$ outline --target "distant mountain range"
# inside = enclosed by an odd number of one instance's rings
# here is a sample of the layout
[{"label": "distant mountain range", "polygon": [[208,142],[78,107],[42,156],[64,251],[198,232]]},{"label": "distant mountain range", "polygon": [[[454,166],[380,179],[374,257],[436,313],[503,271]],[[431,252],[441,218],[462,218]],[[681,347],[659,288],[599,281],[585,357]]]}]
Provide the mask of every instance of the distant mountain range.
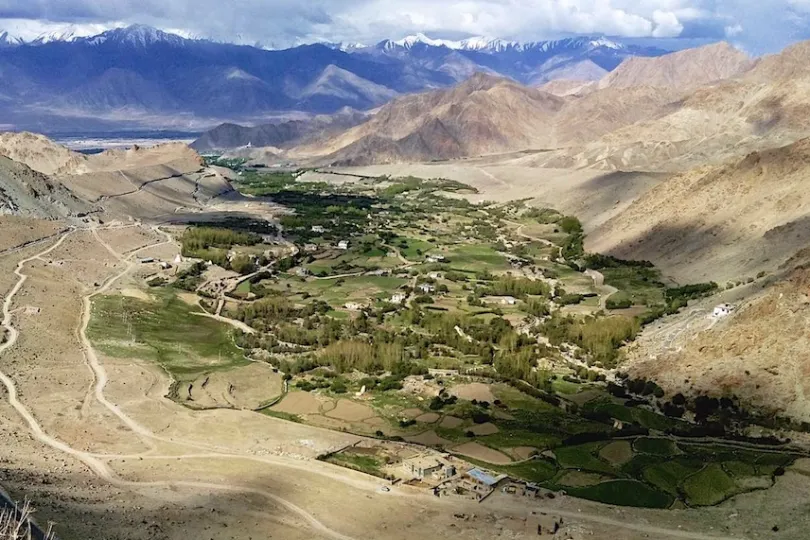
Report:
[{"label": "distant mountain range", "polygon": [[257,123],[295,113],[317,114],[332,113],[347,107],[362,111],[378,107],[400,95],[452,86],[478,72],[501,75],[532,86],[560,78],[590,81],[599,79],[629,57],[658,57],[667,51],[629,45],[603,38],[578,38],[525,44],[482,37],[459,41],[433,40],[421,34],[396,41],[387,40],[373,46],[323,44],[307,45],[285,50],[272,50],[183,37],[141,25],[110,30],[95,36],[78,36],[70,32],[25,41],[0,31],[0,110],[4,122],[22,128],[53,130],[68,126],[74,129],[108,129],[155,127],[196,129],[226,120]]}]

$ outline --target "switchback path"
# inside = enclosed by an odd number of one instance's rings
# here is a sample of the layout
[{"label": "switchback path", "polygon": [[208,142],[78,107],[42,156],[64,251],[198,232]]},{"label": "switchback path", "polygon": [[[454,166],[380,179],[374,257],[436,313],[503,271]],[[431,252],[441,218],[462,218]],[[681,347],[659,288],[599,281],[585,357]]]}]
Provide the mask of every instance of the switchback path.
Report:
[{"label": "switchback path", "polygon": [[[171,237],[162,231],[156,230],[167,237],[166,241],[146,246],[134,251],[127,257],[118,254],[98,236],[95,226],[91,232],[103,246],[120,261],[126,264],[125,269],[109,279],[93,292],[83,297],[82,322],[79,333],[88,363],[96,378],[93,392],[95,399],[114,414],[133,432],[146,438],[196,449],[207,453],[190,453],[166,456],[173,460],[216,459],[248,460],[301,470],[329,477],[360,489],[377,492],[378,482],[373,480],[364,481],[316,461],[299,462],[276,456],[261,457],[212,451],[204,445],[159,436],[135,421],[104,396],[104,389],[109,379],[86,334],[91,314],[91,299],[105,292],[135,267],[134,256],[140,251],[172,241]],[[240,493],[250,493],[267,498],[303,520],[315,531],[336,540],[355,540],[329,528],[303,509],[269,491],[248,487],[202,482],[168,481],[127,481],[116,475],[105,462],[111,460],[133,457],[161,460],[162,456],[151,456],[147,453],[125,456],[110,454],[95,454],[78,450],[47,434],[32,414],[19,400],[15,382],[0,370],[0,380],[6,389],[9,403],[26,423],[31,434],[40,442],[80,461],[99,477],[113,485],[124,488],[163,487],[184,487]],[[645,524],[609,518],[599,515],[538,505],[535,509],[564,517],[617,527],[657,536],[691,540],[739,540],[739,537],[718,536],[650,526]],[[2,326],[7,330],[8,340],[0,346],[0,356],[17,343],[19,333],[12,323],[14,298],[29,277],[23,273],[24,265],[58,249],[73,231],[61,236],[52,246],[33,256],[19,262],[14,273],[19,278],[2,305]],[[415,497],[433,501],[433,497],[409,492],[403,489],[391,493],[395,496]],[[450,501],[438,501],[434,504],[450,505]]]},{"label": "switchback path", "polygon": [[[242,493],[247,492],[266,497],[304,520],[310,527],[336,540],[354,540],[349,537],[330,529],[304,510],[292,503],[272,493],[260,489],[210,483],[165,481],[161,482],[134,482],[121,479],[98,457],[89,453],[75,449],[63,442],[47,434],[30,411],[19,401],[16,383],[0,370],[0,381],[5,387],[8,394],[8,402],[23,419],[34,437],[40,442],[56,450],[76,458],[102,479],[118,487],[174,487],[179,486]],[[136,263],[129,261],[126,269],[106,282],[94,292],[83,297],[83,322],[80,333],[86,356],[96,377],[95,396],[97,400],[120,419],[135,433],[158,440],[171,441],[155,435],[122,412],[118,407],[107,400],[102,392],[108,381],[106,372],[101,365],[86,335],[86,329],[90,319],[91,297],[104,293],[116,281],[128,273]],[[16,344],[20,333],[12,324],[12,312],[11,308],[14,298],[23,286],[28,278],[22,271],[26,264],[52,252],[62,245],[71,233],[69,232],[60,237],[56,243],[36,255],[20,261],[14,273],[20,278],[4,301],[2,325],[8,333],[8,340],[0,346],[0,355]],[[93,234],[103,246],[114,253],[98,236],[96,228],[92,228]],[[132,255],[144,249],[165,243],[164,242],[136,250]]]}]

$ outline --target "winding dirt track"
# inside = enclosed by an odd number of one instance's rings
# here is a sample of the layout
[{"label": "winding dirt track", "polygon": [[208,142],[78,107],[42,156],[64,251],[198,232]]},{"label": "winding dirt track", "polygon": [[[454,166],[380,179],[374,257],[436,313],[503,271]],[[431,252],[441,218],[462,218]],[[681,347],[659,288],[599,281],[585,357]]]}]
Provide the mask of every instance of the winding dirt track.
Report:
[{"label": "winding dirt track", "polygon": [[[123,256],[106,244],[97,234],[97,228],[92,228],[92,235],[119,261],[126,264],[126,268],[106,281],[95,291],[83,297],[82,321],[79,332],[85,356],[96,380],[92,390],[96,400],[111,412],[132,431],[147,441],[160,441],[195,449],[196,453],[166,456],[158,456],[145,453],[131,455],[95,454],[78,450],[47,434],[31,413],[19,400],[16,385],[7,375],[0,371],[0,380],[7,390],[9,403],[24,420],[33,436],[41,443],[75,458],[87,466],[94,474],[115,486],[125,488],[160,487],[184,487],[259,495],[277,504],[304,521],[316,532],[337,540],[355,540],[329,528],[303,509],[271,492],[255,488],[203,482],[170,481],[138,482],[125,480],[116,475],[105,462],[112,460],[136,457],[144,459],[186,459],[190,460],[209,459],[246,460],[314,473],[366,491],[377,491],[378,482],[344,474],[319,462],[298,462],[280,457],[230,454],[202,445],[160,436],[135,421],[103,395],[108,377],[86,334],[91,314],[91,299],[105,292],[117,281],[129,273],[136,264],[133,259],[139,251],[173,242],[169,234],[153,229],[167,237],[166,241],[146,246]],[[544,510],[560,516],[628,529],[660,537],[668,537],[689,540],[734,540],[730,538],[656,527],[608,518],[598,515],[563,510],[549,507]],[[74,231],[67,231],[50,247],[35,255],[19,262],[14,273],[20,278],[6,297],[2,307],[2,326],[8,331],[8,340],[0,346],[0,355],[15,345],[20,334],[12,324],[14,298],[29,277],[22,272],[25,265],[57,249]],[[419,495],[397,490],[390,495],[425,498]]]},{"label": "winding dirt track", "polygon": [[[0,379],[7,390],[9,403],[25,421],[34,437],[43,444],[78,459],[99,477],[119,487],[167,487],[178,486],[244,493],[248,492],[265,497],[282,506],[287,510],[301,518],[315,530],[337,540],[353,540],[352,538],[330,529],[300,507],[272,493],[259,489],[208,483],[167,481],[163,482],[134,482],[121,479],[97,456],[77,450],[45,433],[35,418],[19,400],[16,385],[5,373],[0,372]],[[111,278],[93,293],[83,298],[83,321],[80,331],[80,337],[85,348],[85,354],[96,378],[94,390],[96,399],[116,416],[134,432],[144,437],[173,442],[154,435],[151,431],[142,426],[123,413],[118,407],[107,400],[103,393],[108,380],[106,372],[101,365],[86,335],[86,331],[91,311],[91,298],[104,292],[116,281],[131,271],[134,264],[130,259],[125,270]],[[15,274],[20,278],[4,301],[2,326],[8,331],[8,340],[0,346],[0,355],[16,344],[19,334],[18,330],[11,324],[12,314],[11,306],[15,296],[29,277],[21,271],[25,265],[57,249],[73,231],[62,235],[55,244],[40,253],[19,262]],[[112,253],[116,253],[98,237],[96,229],[92,233]],[[165,244],[161,242],[138,250]],[[211,457],[223,457],[214,453]],[[120,255],[116,254],[118,260],[123,260]],[[111,459],[117,456],[104,456]]]}]

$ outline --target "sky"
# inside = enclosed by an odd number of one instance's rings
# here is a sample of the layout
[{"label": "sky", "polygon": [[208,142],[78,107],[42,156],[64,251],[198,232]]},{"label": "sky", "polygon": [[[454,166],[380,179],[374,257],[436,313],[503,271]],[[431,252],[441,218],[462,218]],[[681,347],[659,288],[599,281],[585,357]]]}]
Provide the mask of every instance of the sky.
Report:
[{"label": "sky", "polygon": [[397,39],[421,31],[432,37],[454,39],[479,35],[526,41],[532,41],[577,35],[602,35],[669,42],[674,49],[680,38],[684,42],[725,40],[752,54],[776,52],[792,42],[810,38],[810,0],[226,0],[0,0],[0,29],[28,40],[46,32],[60,32],[69,27],[83,35],[93,35],[105,29],[137,23],[146,24],[183,35],[278,48],[322,41],[372,44],[386,38]]}]

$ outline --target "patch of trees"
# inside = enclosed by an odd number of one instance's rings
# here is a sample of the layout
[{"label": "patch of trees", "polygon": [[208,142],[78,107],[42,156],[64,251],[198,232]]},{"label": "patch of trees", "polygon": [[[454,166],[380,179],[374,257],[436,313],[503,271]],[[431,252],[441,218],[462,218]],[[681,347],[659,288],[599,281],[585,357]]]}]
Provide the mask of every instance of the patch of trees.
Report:
[{"label": "patch of trees", "polygon": [[547,317],[550,313],[550,308],[548,302],[542,299],[533,298],[526,301],[523,305],[523,310],[533,316],[540,318]]},{"label": "patch of trees", "polygon": [[559,346],[565,343],[572,343],[583,349],[590,357],[593,362],[599,363],[606,367],[614,367],[619,357],[619,348],[628,341],[635,339],[640,329],[640,324],[636,319],[618,316],[612,317],[589,317],[581,318],[565,317],[556,312],[552,317],[544,322],[542,326],[542,332],[554,346]]},{"label": "patch of trees", "polygon": [[490,283],[484,290],[484,295],[497,296],[513,296],[517,298],[524,298],[528,296],[550,296],[551,291],[549,286],[545,282],[509,276],[505,276],[498,279]]},{"label": "patch of trees", "polygon": [[192,252],[212,248],[229,249],[235,245],[249,246],[258,244],[262,242],[262,237],[253,233],[236,231],[228,229],[211,227],[189,227],[184,233],[181,240],[184,251]]},{"label": "patch of trees", "polygon": [[204,272],[206,268],[206,264],[203,262],[196,262],[190,267],[179,272],[176,280],[173,284],[173,287],[183,290],[190,291],[194,291],[201,285],[203,280],[201,276]]},{"label": "patch of trees", "polygon": [[632,307],[633,303],[629,298],[625,297],[626,298],[615,299],[611,298],[607,300],[606,304],[606,308],[610,310],[614,310],[625,309]]},{"label": "patch of trees", "polygon": [[584,260],[586,269],[598,270],[608,268],[632,267],[654,269],[654,263],[644,260],[639,261],[631,260],[624,260],[612,256],[595,253],[591,253],[586,255]]},{"label": "patch of trees", "polygon": [[581,223],[576,217],[570,216],[565,216],[558,222],[562,231],[569,235],[562,248],[562,254],[564,258],[570,260],[580,258],[585,254],[584,245],[585,235]]}]

